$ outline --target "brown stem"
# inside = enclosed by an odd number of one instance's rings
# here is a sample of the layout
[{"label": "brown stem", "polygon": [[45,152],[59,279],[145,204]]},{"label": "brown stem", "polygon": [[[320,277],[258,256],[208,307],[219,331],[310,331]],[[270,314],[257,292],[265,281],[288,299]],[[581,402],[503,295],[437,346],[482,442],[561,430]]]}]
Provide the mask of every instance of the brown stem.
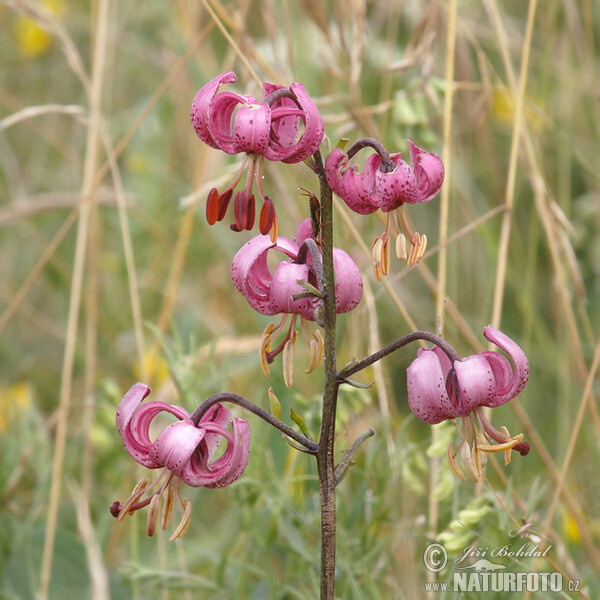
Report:
[{"label": "brown stem", "polygon": [[345,379],[360,371],[383,358],[393,352],[417,340],[426,340],[440,347],[446,354],[452,363],[461,359],[453,347],[444,339],[432,333],[424,331],[417,331],[406,335],[362,360],[350,365],[342,370],[337,376],[338,383],[343,383]]},{"label": "brown stem", "polygon": [[204,414],[213,406],[218,403],[230,402],[242,407],[251,412],[282,432],[284,434],[305,447],[310,454],[317,454],[319,450],[319,445],[302,434],[300,434],[290,427],[261,408],[244,398],[232,393],[217,393],[208,398],[192,413],[191,420],[197,425]]},{"label": "brown stem", "polygon": [[334,456],[335,422],[338,390],[336,356],[336,339],[335,278],[333,266],[333,225],[332,192],[326,181],[321,153],[317,151],[314,155],[315,166],[320,182],[321,207],[320,211],[323,271],[325,291],[324,308],[324,378],[322,416],[317,461],[320,489],[321,511],[321,579],[320,596],[321,600],[334,600],[336,519]]},{"label": "brown stem", "polygon": [[364,138],[354,143],[347,152],[348,159],[350,159],[363,148],[370,147],[376,151],[380,158],[382,163],[378,170],[386,173],[394,171],[397,167],[397,166],[392,160],[387,150],[380,141],[372,138]]}]

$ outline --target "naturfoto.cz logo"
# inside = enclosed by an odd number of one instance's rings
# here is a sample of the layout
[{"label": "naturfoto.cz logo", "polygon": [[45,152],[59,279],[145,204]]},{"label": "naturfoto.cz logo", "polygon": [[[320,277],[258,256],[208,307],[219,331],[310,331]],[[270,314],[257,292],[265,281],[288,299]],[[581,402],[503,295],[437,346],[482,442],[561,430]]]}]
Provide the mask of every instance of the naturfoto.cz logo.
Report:
[{"label": "naturfoto.cz logo", "polygon": [[[458,560],[454,561],[454,570],[451,582],[425,582],[425,592],[432,592],[438,591],[447,592],[527,592],[531,593],[540,592],[579,592],[579,581],[573,580],[565,581],[561,572],[508,572],[505,565],[495,563],[485,558],[488,549],[480,549],[470,546],[464,550],[463,556]],[[436,573],[441,571],[448,565],[448,557],[446,549],[439,543],[429,544],[424,553],[424,562],[427,569]],[[490,551],[488,556],[524,556],[516,551],[512,551],[507,545]],[[471,564],[459,566],[469,556],[479,556],[478,560]],[[532,548],[527,556],[542,556],[542,553]]]}]

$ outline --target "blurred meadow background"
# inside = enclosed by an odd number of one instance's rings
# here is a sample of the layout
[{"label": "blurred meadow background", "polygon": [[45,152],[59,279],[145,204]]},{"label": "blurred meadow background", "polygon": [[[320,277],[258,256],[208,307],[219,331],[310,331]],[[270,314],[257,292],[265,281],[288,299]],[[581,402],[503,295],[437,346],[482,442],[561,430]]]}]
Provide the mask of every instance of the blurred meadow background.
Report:
[{"label": "blurred meadow background", "polygon": [[[368,390],[342,389],[339,408],[340,452],[368,425],[376,429],[338,490],[337,597],[345,599],[420,598],[431,575],[423,565],[423,550],[433,541],[444,543],[452,563],[467,546],[490,547],[552,544],[546,558],[497,559],[513,571],[559,571],[581,582],[582,593],[562,597],[600,598],[599,356],[600,244],[598,57],[600,5],[592,0],[439,0],[394,2],[377,0],[201,0],[143,1],[3,0],[0,11],[0,597],[8,599],[310,599],[319,593],[319,499],[314,462],[285,445],[279,434],[251,415],[251,458],[245,475],[230,488],[185,490],[193,504],[193,520],[186,537],[168,544],[169,531],[147,538],[144,511],[118,525],[107,509],[115,499],[124,500],[143,473],[125,452],[114,424],[115,409],[124,392],[139,379],[153,387],[153,397],[193,408],[218,390],[238,393],[268,409],[267,388],[272,385],[288,416],[292,406],[317,434],[322,368],[307,376],[308,350],[298,344],[294,386],[286,389],[278,359],[268,379],[261,373],[257,349],[268,318],[254,313],[230,282],[231,257],[251,235],[230,233],[228,221],[209,228],[203,214],[208,189],[227,182],[239,160],[206,147],[195,136],[188,118],[195,91],[220,72],[236,70],[236,91],[261,96],[255,78],[285,84],[301,80],[320,108],[330,140],[376,136],[391,150],[407,152],[406,138],[444,157],[448,175],[440,198],[408,210],[417,229],[430,239],[424,262],[409,270],[393,258],[390,276],[377,283],[369,262],[370,241],[384,229],[379,214],[363,218],[336,204],[336,245],[350,252],[362,269],[366,292],[357,310],[339,318],[339,365],[375,350],[414,329],[440,331],[464,356],[484,349],[483,327],[492,322],[524,347],[532,366],[529,384],[518,400],[493,411],[493,423],[524,434],[533,447],[528,457],[490,461],[483,486],[457,480],[444,460],[447,440],[459,438],[451,423],[433,429],[416,420],[407,408],[405,373],[418,347],[400,350],[360,378],[377,384]],[[304,165],[267,164],[265,185],[277,208],[280,234],[290,236],[309,209],[297,186],[319,191],[315,178]],[[527,598],[527,593],[467,594],[463,598]]]}]

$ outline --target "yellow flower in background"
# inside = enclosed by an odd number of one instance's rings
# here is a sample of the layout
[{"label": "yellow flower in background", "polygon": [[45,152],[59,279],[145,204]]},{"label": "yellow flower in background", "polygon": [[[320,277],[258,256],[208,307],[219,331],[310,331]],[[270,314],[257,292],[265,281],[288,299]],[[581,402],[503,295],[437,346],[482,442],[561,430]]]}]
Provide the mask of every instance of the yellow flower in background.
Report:
[{"label": "yellow flower in background", "polygon": [[[151,348],[145,352],[143,359],[144,373],[147,380],[153,382],[153,387],[158,388],[164,383],[169,376],[169,371],[168,364],[164,357],[155,349]],[[137,378],[142,379],[142,375],[138,365],[136,365],[135,370]]]},{"label": "yellow flower in background", "polygon": [[32,397],[32,389],[28,382],[22,381],[4,389],[0,389],[0,434],[6,433],[11,424],[11,422],[17,418],[19,414],[29,409]]},{"label": "yellow flower in background", "polygon": [[[15,25],[15,31],[17,39],[17,44],[22,56],[30,58],[35,58],[46,54],[51,46],[52,42],[52,35],[38,24],[36,20],[24,15],[18,15]],[[40,6],[43,11],[52,13],[59,18],[64,12],[64,5],[62,0],[42,0]]]},{"label": "yellow flower in background", "polygon": [[[494,87],[491,109],[497,121],[505,125],[512,125],[514,118],[516,103],[512,93],[509,89],[502,87]],[[530,97],[526,97],[523,114],[528,125],[534,131],[539,131],[543,125],[543,108]]]},{"label": "yellow flower in background", "polygon": [[562,526],[565,538],[570,542],[575,543],[581,543],[581,533],[579,528],[573,516],[567,509],[562,511]]}]

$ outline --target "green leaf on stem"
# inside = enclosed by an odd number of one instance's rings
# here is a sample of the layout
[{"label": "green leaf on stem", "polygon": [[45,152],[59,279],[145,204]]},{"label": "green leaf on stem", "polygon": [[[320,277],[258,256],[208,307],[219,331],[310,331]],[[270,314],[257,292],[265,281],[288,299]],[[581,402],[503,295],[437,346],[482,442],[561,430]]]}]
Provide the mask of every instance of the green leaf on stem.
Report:
[{"label": "green leaf on stem", "polygon": [[301,415],[297,414],[291,407],[290,411],[290,415],[292,419],[298,426],[304,435],[309,438],[312,439],[305,421]]}]

